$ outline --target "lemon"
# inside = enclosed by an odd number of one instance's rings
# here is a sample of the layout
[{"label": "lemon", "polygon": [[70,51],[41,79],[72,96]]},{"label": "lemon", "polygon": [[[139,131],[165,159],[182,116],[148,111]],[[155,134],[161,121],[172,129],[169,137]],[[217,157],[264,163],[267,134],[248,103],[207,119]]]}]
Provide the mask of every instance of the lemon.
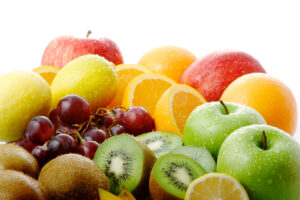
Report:
[{"label": "lemon", "polygon": [[76,94],[86,99],[91,105],[92,111],[96,111],[100,107],[105,107],[111,102],[115,95],[117,90],[118,84],[118,78],[116,73],[114,64],[108,61],[104,58],[97,55],[85,55],[77,58],[73,60],[64,66],[58,73],[54,79],[51,86],[51,90],[53,95],[53,99],[52,108],[55,108],[60,100],[62,98],[67,95]]}]

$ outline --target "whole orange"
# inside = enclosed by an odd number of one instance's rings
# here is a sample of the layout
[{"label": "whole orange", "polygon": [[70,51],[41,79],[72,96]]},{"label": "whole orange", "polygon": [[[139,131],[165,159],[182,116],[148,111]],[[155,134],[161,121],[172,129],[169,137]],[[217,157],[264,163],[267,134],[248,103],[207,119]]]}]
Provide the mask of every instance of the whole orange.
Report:
[{"label": "whole orange", "polygon": [[294,135],[296,130],[297,124],[297,107],[295,98],[292,93],[290,89],[281,81],[266,74],[262,73],[255,73],[251,74],[248,74],[240,77],[231,83],[226,89],[220,98],[224,101],[234,102],[243,104],[253,108],[257,110],[264,118],[268,124],[279,128],[287,132],[291,135]]},{"label": "whole orange", "polygon": [[181,76],[187,67],[189,67],[196,59],[196,57],[189,51],[180,47],[172,46],[165,46],[161,47],[155,48],[148,52],[140,59],[139,64],[144,66],[146,67],[151,71],[157,73],[162,74],[178,82],[179,82]]}]

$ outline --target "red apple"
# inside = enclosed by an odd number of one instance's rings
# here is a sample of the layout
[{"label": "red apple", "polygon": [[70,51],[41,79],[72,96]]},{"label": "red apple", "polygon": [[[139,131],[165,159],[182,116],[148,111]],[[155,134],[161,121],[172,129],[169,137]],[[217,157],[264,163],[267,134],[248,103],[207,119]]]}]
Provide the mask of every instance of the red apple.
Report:
[{"label": "red apple", "polygon": [[112,62],[116,65],[123,63],[123,59],[120,51],[117,45],[111,40],[106,38],[94,39],[88,38],[90,33],[89,31],[86,38],[77,38],[70,36],[62,36],[55,39],[50,42],[46,48],[43,54],[42,59],[42,65],[48,65],[55,66],[61,68],[70,61],[80,56],[88,54],[96,54],[103,57]]},{"label": "red apple", "polygon": [[243,52],[231,51],[225,51],[223,52],[215,52],[201,59],[197,60],[188,67],[184,72],[182,76],[180,81],[191,86],[196,89],[204,96],[207,101],[215,101],[219,100],[223,92],[232,81],[241,76],[249,73],[260,72],[265,73],[265,70],[257,60],[251,56]]}]

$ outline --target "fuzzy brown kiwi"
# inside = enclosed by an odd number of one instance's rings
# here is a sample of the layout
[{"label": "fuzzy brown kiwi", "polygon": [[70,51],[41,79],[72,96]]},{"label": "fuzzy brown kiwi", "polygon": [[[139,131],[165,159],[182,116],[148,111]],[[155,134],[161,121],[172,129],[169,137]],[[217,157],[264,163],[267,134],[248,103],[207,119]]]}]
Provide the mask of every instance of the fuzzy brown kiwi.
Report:
[{"label": "fuzzy brown kiwi", "polygon": [[127,134],[123,134],[116,136],[112,137],[103,142],[98,149],[95,155],[94,160],[99,167],[104,171],[109,179],[110,183],[110,191],[117,195],[119,194],[123,186],[128,190],[138,199],[144,200],[149,193],[148,186],[149,182],[149,178],[152,167],[156,160],[155,156],[149,147],[142,142],[131,136]]},{"label": "fuzzy brown kiwi", "polygon": [[24,173],[12,170],[0,170],[0,199],[3,200],[47,200],[47,194],[46,192],[40,183],[36,180],[29,176],[24,174]]},{"label": "fuzzy brown kiwi", "polygon": [[44,187],[48,194],[50,200],[60,200],[64,199],[81,200],[94,200],[98,198],[98,187],[109,191],[109,183],[107,178],[101,169],[91,160],[83,156],[76,154],[65,154],[54,159],[47,163],[42,169],[38,180],[39,180]]},{"label": "fuzzy brown kiwi", "polygon": [[133,137],[141,146],[143,150],[144,158],[144,172],[142,178],[143,182],[142,180],[140,183],[133,192],[134,196],[138,199],[144,200],[149,194],[149,181],[151,171],[153,166],[156,161],[156,158],[154,152],[144,143],[138,139],[134,137]]},{"label": "fuzzy brown kiwi", "polygon": [[23,172],[24,173],[32,177],[37,178],[39,174],[40,169],[37,161],[28,151],[21,147],[17,145],[13,144],[0,144],[0,169],[10,169]]}]

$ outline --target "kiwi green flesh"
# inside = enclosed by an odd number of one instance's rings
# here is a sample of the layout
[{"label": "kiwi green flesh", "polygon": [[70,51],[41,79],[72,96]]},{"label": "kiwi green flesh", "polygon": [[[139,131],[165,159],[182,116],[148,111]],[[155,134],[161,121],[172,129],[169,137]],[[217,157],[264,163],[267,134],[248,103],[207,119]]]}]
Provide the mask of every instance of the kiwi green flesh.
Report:
[{"label": "kiwi green flesh", "polygon": [[140,144],[132,137],[123,133],[122,135],[114,136],[110,138],[103,142],[97,150],[95,154],[94,160],[97,165],[101,168],[109,180],[110,186],[110,191],[118,195],[121,191],[122,186],[126,186],[124,187],[131,192],[138,186],[142,178],[143,174],[143,163],[144,159],[143,150]]},{"label": "kiwi green flesh", "polygon": [[207,172],[202,168],[200,164],[193,159],[187,156],[180,154],[167,154],[160,157],[156,162],[153,167],[152,173],[153,177],[159,186],[168,193],[176,197],[183,199],[185,195],[187,189],[190,183],[195,179],[201,176]]},{"label": "kiwi green flesh", "polygon": [[193,159],[199,163],[203,168],[206,172],[215,172],[216,170],[216,163],[209,151],[204,148],[200,147],[188,146],[180,146],[182,147],[178,147],[172,150],[170,153],[181,154],[185,155]]},{"label": "kiwi green flesh", "polygon": [[136,137],[143,142],[154,152],[156,157],[158,158],[163,155],[170,152],[173,149],[177,147],[182,146],[182,141],[181,137],[176,134],[170,132],[160,131],[153,131],[155,132],[151,132],[143,134],[139,136]]}]

